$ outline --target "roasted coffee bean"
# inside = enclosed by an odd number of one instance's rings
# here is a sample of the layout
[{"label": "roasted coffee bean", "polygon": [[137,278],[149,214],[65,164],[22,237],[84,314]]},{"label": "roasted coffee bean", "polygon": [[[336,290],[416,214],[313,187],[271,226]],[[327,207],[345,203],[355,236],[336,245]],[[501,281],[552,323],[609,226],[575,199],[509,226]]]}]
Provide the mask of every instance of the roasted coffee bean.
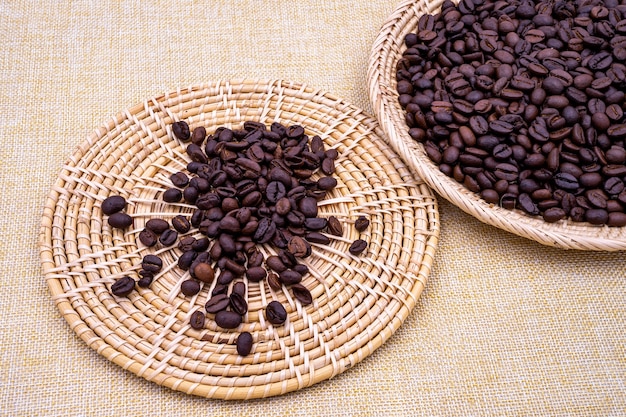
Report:
[{"label": "roasted coffee bean", "polygon": [[147,229],[143,229],[139,234],[138,237],[139,241],[143,244],[148,247],[151,247],[157,244],[158,240],[158,236],[153,232]]},{"label": "roasted coffee bean", "polygon": [[180,171],[170,175],[170,180],[174,186],[181,188],[185,187],[189,182],[189,179],[187,175],[183,172],[180,172]]},{"label": "roasted coffee bean", "polygon": [[123,197],[118,195],[114,195],[106,198],[101,205],[101,209],[104,215],[111,215],[115,213],[119,212],[125,209],[126,205],[126,201]]},{"label": "roasted coffee bean", "polygon": [[301,282],[302,280],[302,274],[292,269],[286,269],[278,274],[281,282],[286,285],[290,285]]},{"label": "roasted coffee bean", "polygon": [[172,227],[178,232],[182,234],[186,233],[191,229],[191,225],[189,221],[185,216],[181,215],[176,215],[171,221]]},{"label": "roasted coffee bean", "polygon": [[237,338],[236,344],[236,348],[237,352],[240,356],[247,356],[252,351],[253,343],[253,338],[250,332],[241,332]]},{"label": "roasted coffee bean", "polygon": [[195,311],[190,317],[190,326],[194,329],[199,330],[204,328],[206,317],[204,313],[200,311]]},{"label": "roasted coffee bean", "polygon": [[266,278],[267,274],[266,270],[263,267],[259,266],[255,266],[253,267],[249,267],[246,272],[246,276],[249,281],[253,282],[257,282],[261,281]]},{"label": "roasted coffee bean", "polygon": [[365,240],[361,239],[357,239],[350,245],[349,250],[350,253],[355,256],[361,254],[367,247],[367,243]]},{"label": "roasted coffee bean", "polygon": [[232,292],[229,297],[229,301],[232,311],[242,316],[246,314],[248,310],[248,305],[245,299],[244,295],[236,292]]},{"label": "roasted coffee bean", "polygon": [[278,273],[280,273],[286,270],[287,266],[285,265],[280,257],[275,255],[270,255],[266,260],[266,265],[272,270]]},{"label": "roasted coffee bean", "polygon": [[265,307],[265,315],[267,320],[272,324],[277,325],[281,325],[286,321],[287,317],[287,313],[284,307],[280,302],[276,301],[272,301]]},{"label": "roasted coffee bean", "polygon": [[331,240],[325,235],[321,233],[317,232],[308,232],[310,233],[306,233],[305,238],[308,242],[318,244],[326,245],[330,244]]},{"label": "roasted coffee bean", "polygon": [[167,229],[161,234],[159,238],[159,242],[164,246],[171,246],[175,244],[178,238],[178,232],[172,229]]},{"label": "roasted coffee bean", "polygon": [[128,276],[125,276],[115,281],[111,287],[111,291],[113,295],[122,297],[126,297],[131,293],[135,286],[135,280]]},{"label": "roasted coffee bean", "polygon": [[193,277],[203,282],[207,283],[211,283],[215,277],[215,273],[211,265],[205,262],[200,262],[195,265],[191,271]]},{"label": "roasted coffee bean", "polygon": [[295,299],[296,299],[303,305],[308,305],[312,303],[313,299],[312,295],[308,289],[304,285],[300,284],[295,284],[291,286],[291,290]]},{"label": "roasted coffee bean", "polygon": [[230,303],[230,298],[224,293],[215,294],[206,302],[205,307],[206,312],[210,314],[215,314],[226,309]]},{"label": "roasted coffee bean", "polygon": [[238,327],[242,322],[242,316],[234,311],[221,310],[216,313],[214,320],[217,325],[222,328],[227,329],[234,329]]},{"label": "roasted coffee bean", "polygon": [[335,178],[330,176],[320,178],[317,182],[317,187],[322,190],[329,190],[333,189],[337,186],[338,182]]},{"label": "roasted coffee bean", "polygon": [[176,188],[168,188],[163,194],[163,200],[166,202],[171,203],[175,203],[181,201],[183,197],[183,195],[180,189]]},{"label": "roasted coffee bean", "polygon": [[201,288],[200,284],[196,281],[192,279],[184,280],[181,284],[181,291],[184,295],[189,296],[193,296],[199,293]]},{"label": "roasted coffee bean", "polygon": [[142,264],[141,265],[144,270],[154,273],[161,271],[163,264],[162,260],[158,256],[151,254],[147,254],[149,255],[144,256],[142,260]]},{"label": "roasted coffee bean", "polygon": [[[148,288],[152,282],[154,278],[154,276],[148,273],[145,273],[137,282],[137,286],[141,287],[142,288]],[[140,270],[140,276],[141,274],[142,270],[141,272]],[[147,271],[143,271],[144,273]]]},{"label": "roasted coffee bean", "polygon": [[288,242],[287,246],[287,250],[295,256],[300,258],[308,256],[311,252],[311,248],[309,243],[303,238],[299,236],[293,236]]},{"label": "roasted coffee bean", "polygon": [[108,217],[108,224],[112,227],[118,229],[124,229],[130,227],[133,223],[133,218],[129,215],[125,213],[121,212],[115,212]]},{"label": "roasted coffee bean", "polygon": [[162,234],[164,232],[170,228],[169,224],[166,220],[162,219],[155,218],[147,221],[145,227],[149,230],[153,232],[158,235]]},{"label": "roasted coffee bean", "polygon": [[326,225],[328,233],[335,236],[342,236],[343,234],[343,226],[341,222],[334,216],[329,216],[327,220],[327,225]]},{"label": "roasted coffee bean", "polygon": [[355,228],[358,232],[362,232],[366,230],[369,226],[370,225],[370,221],[364,216],[359,216],[355,221],[355,225],[354,223]]},{"label": "roasted coffee bean", "polygon": [[182,141],[187,141],[190,139],[191,135],[190,128],[188,124],[184,121],[179,121],[172,124],[172,131],[176,138],[177,138]]}]

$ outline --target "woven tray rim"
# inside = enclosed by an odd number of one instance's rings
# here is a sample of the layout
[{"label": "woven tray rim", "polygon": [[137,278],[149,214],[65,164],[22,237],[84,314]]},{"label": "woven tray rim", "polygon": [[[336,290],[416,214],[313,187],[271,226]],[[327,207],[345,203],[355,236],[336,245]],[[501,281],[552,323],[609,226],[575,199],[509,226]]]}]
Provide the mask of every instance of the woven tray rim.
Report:
[{"label": "woven tray rim", "polygon": [[426,13],[434,13],[440,10],[443,0],[425,1],[403,0],[385,21],[372,47],[369,59],[367,79],[369,96],[376,116],[387,136],[392,147],[412,170],[441,196],[462,210],[484,223],[547,246],[568,249],[604,251],[617,251],[626,250],[626,227],[597,226],[565,220],[550,224],[537,217],[532,217],[518,210],[508,210],[486,202],[477,195],[439,171],[438,167],[428,158],[422,145],[413,140],[408,134],[408,129],[404,120],[404,111],[398,103],[394,68],[406,47],[403,43],[404,36],[417,28],[417,23],[420,16]]},{"label": "woven tray rim", "polygon": [[[247,399],[279,395],[307,387],[343,372],[368,356],[385,342],[404,321],[413,308],[427,281],[439,239],[439,221],[436,200],[429,187],[411,177],[410,172],[381,138],[383,133],[375,119],[353,105],[327,92],[298,83],[276,80],[240,79],[213,82],[194,86],[154,97],[121,112],[107,121],[78,146],[67,160],[47,198],[42,218],[39,243],[42,269],[53,300],[72,330],[89,346],[107,359],[134,374],[174,390],[208,398]],[[348,335],[341,332],[327,344],[344,343],[346,355],[326,360],[314,371],[285,378],[264,372],[265,368],[285,365],[279,360],[248,367],[248,376],[236,359],[224,359],[224,366],[213,363],[197,367],[208,374],[217,373],[214,383],[207,383],[195,374],[182,371],[168,362],[185,365],[195,359],[173,357],[180,351],[193,350],[200,358],[214,353],[201,350],[202,341],[192,342],[182,347],[176,347],[177,335],[154,332],[166,321],[167,311],[160,312],[150,304],[166,305],[154,295],[128,302],[116,300],[98,280],[99,271],[81,272],[78,262],[67,262],[66,257],[85,249],[87,240],[80,228],[80,218],[86,211],[99,210],[91,197],[74,209],[70,199],[89,193],[83,189],[94,182],[101,197],[124,181],[121,174],[98,172],[73,183],[77,164],[85,158],[96,159],[104,152],[109,159],[117,156],[114,142],[104,139],[111,135],[124,143],[124,138],[145,135],[139,142],[148,141],[151,135],[159,135],[164,142],[168,132],[154,130],[163,122],[159,117],[199,116],[206,101],[198,108],[198,102],[209,91],[226,104],[240,105],[237,99],[245,95],[251,101],[265,97],[264,103],[282,103],[281,98],[294,99],[290,106],[280,107],[280,111],[306,119],[316,112],[321,114],[311,125],[322,125],[326,119],[338,123],[330,129],[332,134],[351,136],[354,129],[365,132],[363,142],[376,144],[381,150],[369,165],[374,166],[379,159],[385,163],[382,174],[399,175],[412,180],[407,189],[419,192],[419,216],[415,215],[414,221],[425,228],[419,232],[422,246],[406,260],[418,270],[402,273],[414,277],[404,300],[375,298],[375,309],[393,308],[394,314],[382,326],[377,322],[357,318],[347,325]],[[171,355],[159,351],[154,357],[161,357],[163,365],[153,372],[150,367],[133,359],[133,355],[150,354],[150,346],[155,338],[161,338],[172,347]],[[142,319],[138,309],[145,304],[155,323],[144,329],[135,321],[137,328],[127,329],[125,322]],[[106,256],[119,262],[109,267],[119,274],[124,272],[119,259],[129,262],[135,254],[125,254],[116,245],[117,254],[107,252]],[[246,117],[228,108],[225,114],[216,111],[215,127]],[[74,280],[72,273],[80,277],[81,288],[78,292],[64,288],[69,279]],[[330,299],[324,309],[349,310],[352,306]],[[292,331],[306,333],[306,323],[296,320]],[[166,106],[162,102],[181,101],[177,107],[167,108],[157,115],[157,108]],[[360,325],[380,327],[369,329],[366,335],[357,331]],[[385,243],[372,238],[370,244],[388,249]],[[90,244],[105,247],[107,237],[103,234],[102,239]],[[160,163],[168,157],[163,154],[147,165]],[[355,339],[368,338],[360,345],[348,337],[352,331]],[[370,155],[356,143],[353,149],[364,155]],[[266,116],[281,119],[270,110],[263,108]],[[390,272],[392,279],[387,285],[391,286],[396,280],[396,272]],[[66,180],[77,187],[69,192]],[[106,327],[108,322],[115,322],[111,329]],[[312,358],[320,364],[322,356]],[[96,276],[95,281],[88,280],[90,275]],[[398,205],[395,210],[407,209]],[[389,257],[400,257],[395,252]],[[238,373],[246,376],[232,376]]]}]

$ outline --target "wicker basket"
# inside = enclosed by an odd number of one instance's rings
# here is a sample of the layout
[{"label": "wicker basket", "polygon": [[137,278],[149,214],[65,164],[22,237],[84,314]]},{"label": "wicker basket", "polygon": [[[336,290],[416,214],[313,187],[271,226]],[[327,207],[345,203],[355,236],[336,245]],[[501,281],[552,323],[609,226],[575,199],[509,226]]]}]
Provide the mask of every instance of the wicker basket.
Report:
[{"label": "wicker basket", "polygon": [[404,111],[398,103],[398,94],[396,90],[396,65],[406,48],[403,42],[406,35],[416,30],[419,17],[426,13],[436,13],[441,7],[443,0],[435,0],[431,2],[409,0],[401,2],[384,24],[373,46],[368,66],[368,90],[374,111],[393,148],[414,172],[440,195],[467,213],[485,223],[546,245],[567,249],[610,251],[626,250],[626,227],[593,226],[587,223],[573,222],[564,220],[556,223],[548,223],[537,217],[532,217],[518,210],[508,210],[486,202],[453,179],[440,172],[438,168],[427,156],[422,145],[418,143],[409,136],[404,117]]},{"label": "wicker basket", "polygon": [[[41,259],[45,278],[58,309],[73,330],[85,343],[104,357],[136,375],[178,391],[211,398],[244,399],[274,396],[303,388],[337,375],[364,359],[387,340],[410,314],[428,278],[438,240],[439,222],[435,197],[424,183],[415,179],[398,156],[382,140],[378,123],[357,108],[329,94],[298,84],[279,81],[240,80],[215,82],[151,98],[109,120],[78,147],[65,164],[46,201],[40,236]],[[186,167],[184,148],[171,134],[171,123],[185,119],[193,128],[202,124],[210,134],[219,126],[238,128],[247,120],[302,125],[308,135],[316,134],[340,153],[336,163],[337,188],[320,203],[320,216],[336,215],[344,224],[344,236],[332,238],[330,245],[314,245],[313,254],[304,260],[311,272],[302,283],[312,292],[314,303],[304,307],[287,292],[271,290],[266,281],[247,284],[248,312],[238,329],[229,331],[218,328],[209,314],[205,328],[199,331],[188,326],[191,313],[202,309],[213,286],[207,284],[198,295],[189,298],[180,293],[180,284],[189,274],[176,268],[177,248],[156,246],[152,250],[136,243],[136,237],[148,219],[158,217],[169,219],[178,214],[191,214],[192,206],[164,203],[159,195],[170,186],[168,175]],[[141,258],[148,253],[158,253],[166,265],[149,289],[139,289],[127,297],[112,296],[109,285],[124,274],[136,274]],[[127,212],[134,218],[133,230],[110,229],[99,208],[104,198],[114,194],[125,196],[128,202]],[[273,326],[264,319],[263,308],[274,299],[285,304],[289,318],[283,326]],[[252,353],[243,357],[236,354],[235,340],[241,331],[250,331],[254,341]],[[347,248],[356,237],[368,241],[368,251],[357,257],[350,255]],[[360,215],[366,215],[372,223],[366,232],[356,232],[353,221]],[[269,245],[260,248],[267,255],[276,252]]]}]

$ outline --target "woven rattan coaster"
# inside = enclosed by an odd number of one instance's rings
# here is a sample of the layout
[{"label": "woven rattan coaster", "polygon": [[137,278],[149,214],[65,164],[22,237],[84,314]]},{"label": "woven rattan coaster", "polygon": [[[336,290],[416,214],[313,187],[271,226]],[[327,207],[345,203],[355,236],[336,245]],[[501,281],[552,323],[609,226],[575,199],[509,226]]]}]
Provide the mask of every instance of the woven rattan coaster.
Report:
[{"label": "woven rattan coaster", "polygon": [[464,211],[485,223],[546,245],[567,249],[610,251],[626,250],[626,227],[595,226],[586,223],[563,220],[556,223],[548,223],[539,217],[531,217],[519,210],[508,210],[493,204],[488,203],[456,181],[440,172],[438,167],[428,158],[423,147],[409,136],[405,118],[405,114],[398,101],[396,74],[397,63],[406,49],[404,39],[407,34],[416,31],[419,17],[425,14],[434,14],[440,10],[443,0],[425,1],[406,0],[401,2],[384,23],[372,49],[369,62],[368,79],[370,98],[376,116],[387,136],[392,147],[414,172],[439,194]]},{"label": "woven rattan coaster", "polygon": [[[109,120],[76,149],[63,168],[46,202],[42,223],[40,246],[43,269],[53,300],[72,329],[90,347],[109,360],[143,378],[179,391],[209,398],[246,399],[273,396],[303,388],[337,375],[364,359],[389,338],[411,312],[428,278],[438,240],[439,224],[436,200],[428,187],[414,176],[383,141],[376,121],[357,108],[329,94],[296,83],[242,80],[219,82],[193,87],[147,100]],[[165,204],[160,196],[170,185],[169,174],[185,169],[188,161],[183,144],[172,136],[171,124],[184,119],[191,127],[204,126],[210,133],[220,126],[237,128],[247,121],[304,126],[307,135],[318,135],[340,154],[336,162],[337,187],[319,204],[320,217],[333,215],[342,220],[345,229],[342,237],[333,236],[329,245],[314,245],[312,255],[303,260],[311,271],[302,283],[313,293],[313,303],[304,307],[286,291],[273,291],[265,281],[248,283],[247,298],[249,308],[242,324],[235,330],[221,330],[209,317],[203,330],[193,330],[189,324],[190,314],[203,308],[213,286],[207,284],[195,297],[183,296],[179,284],[190,276],[175,265],[179,252],[176,246],[147,248],[135,242],[146,221],[156,216],[168,220],[179,214],[190,215],[193,207],[181,203]],[[137,265],[147,253],[157,253],[166,265],[149,288],[136,290],[127,297],[112,296],[110,288],[115,279],[138,270]],[[110,195],[123,195],[129,203],[125,211],[134,218],[133,228],[125,231],[110,228],[100,210],[101,202]],[[285,325],[273,326],[264,317],[263,308],[272,300],[283,302],[289,315]],[[235,345],[236,336],[243,331],[251,332],[254,344],[250,355],[238,356]],[[356,257],[347,250],[357,237],[368,241],[367,251]],[[353,220],[365,214],[372,222],[366,232],[357,232]],[[260,248],[267,256],[276,250],[266,244]]]}]

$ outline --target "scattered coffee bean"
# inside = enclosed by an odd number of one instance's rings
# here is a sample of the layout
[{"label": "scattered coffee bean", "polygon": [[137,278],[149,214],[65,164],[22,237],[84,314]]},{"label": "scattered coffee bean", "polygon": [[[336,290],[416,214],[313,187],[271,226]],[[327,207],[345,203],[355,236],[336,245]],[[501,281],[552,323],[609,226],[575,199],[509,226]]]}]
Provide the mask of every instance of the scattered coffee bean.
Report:
[{"label": "scattered coffee bean", "polygon": [[135,286],[135,280],[128,276],[125,276],[115,281],[111,287],[111,291],[114,295],[122,297],[126,297],[132,292]]},{"label": "scattered coffee bean", "polygon": [[349,250],[350,253],[355,256],[361,254],[367,247],[367,243],[365,240],[361,239],[357,239],[350,245]]},{"label": "scattered coffee bean", "polygon": [[111,227],[119,229],[124,229],[131,226],[133,223],[133,218],[129,215],[125,213],[121,212],[116,212],[109,216],[108,223]]},{"label": "scattered coffee bean", "polygon": [[139,233],[138,238],[141,243],[148,247],[151,247],[157,244],[158,240],[158,236],[153,232],[147,229],[144,229]]},{"label": "scattered coffee bean", "polygon": [[196,311],[191,315],[190,320],[190,325],[193,329],[200,330],[204,328],[206,318],[204,313],[201,311]]},{"label": "scattered coffee bean", "polygon": [[181,215],[176,215],[171,221],[172,227],[178,232],[182,234],[186,233],[191,229],[191,225],[189,221],[185,216]]},{"label": "scattered coffee bean", "polygon": [[286,321],[287,317],[287,313],[284,307],[280,302],[276,301],[272,301],[266,306],[265,313],[266,319],[272,324],[277,325],[281,325]]},{"label": "scattered coffee bean", "polygon": [[217,312],[214,319],[216,324],[220,327],[226,329],[234,329],[238,327],[242,322],[242,316],[235,312],[226,310],[222,310]]},{"label": "scattered coffee bean", "polygon": [[102,202],[101,208],[102,212],[106,215],[111,215],[115,213],[119,212],[125,209],[126,205],[126,200],[122,197],[118,195],[114,195],[107,198]]},{"label": "scattered coffee bean", "polygon": [[364,216],[359,216],[355,221],[355,228],[358,232],[362,232],[368,228],[370,224],[370,221]]},{"label": "scattered coffee bean", "polygon": [[310,292],[304,285],[300,284],[295,284],[291,286],[291,290],[295,298],[303,305],[310,305],[313,301],[312,296]]},{"label": "scattered coffee bean", "polygon": [[253,344],[253,338],[250,332],[241,332],[237,338],[236,345],[237,352],[241,356],[246,356],[251,352]]},{"label": "scattered coffee bean", "polygon": [[173,133],[176,137],[177,138],[182,141],[187,141],[189,140],[191,136],[190,129],[189,125],[184,121],[179,121],[172,124],[172,131]]},{"label": "scattered coffee bean", "polygon": [[215,314],[226,309],[230,305],[230,300],[228,296],[224,293],[214,294],[206,303],[205,306],[205,310],[210,314]]},{"label": "scattered coffee bean", "polygon": [[215,277],[215,273],[212,266],[205,262],[197,263],[193,269],[192,274],[195,278],[203,282],[207,283],[211,283]]}]

